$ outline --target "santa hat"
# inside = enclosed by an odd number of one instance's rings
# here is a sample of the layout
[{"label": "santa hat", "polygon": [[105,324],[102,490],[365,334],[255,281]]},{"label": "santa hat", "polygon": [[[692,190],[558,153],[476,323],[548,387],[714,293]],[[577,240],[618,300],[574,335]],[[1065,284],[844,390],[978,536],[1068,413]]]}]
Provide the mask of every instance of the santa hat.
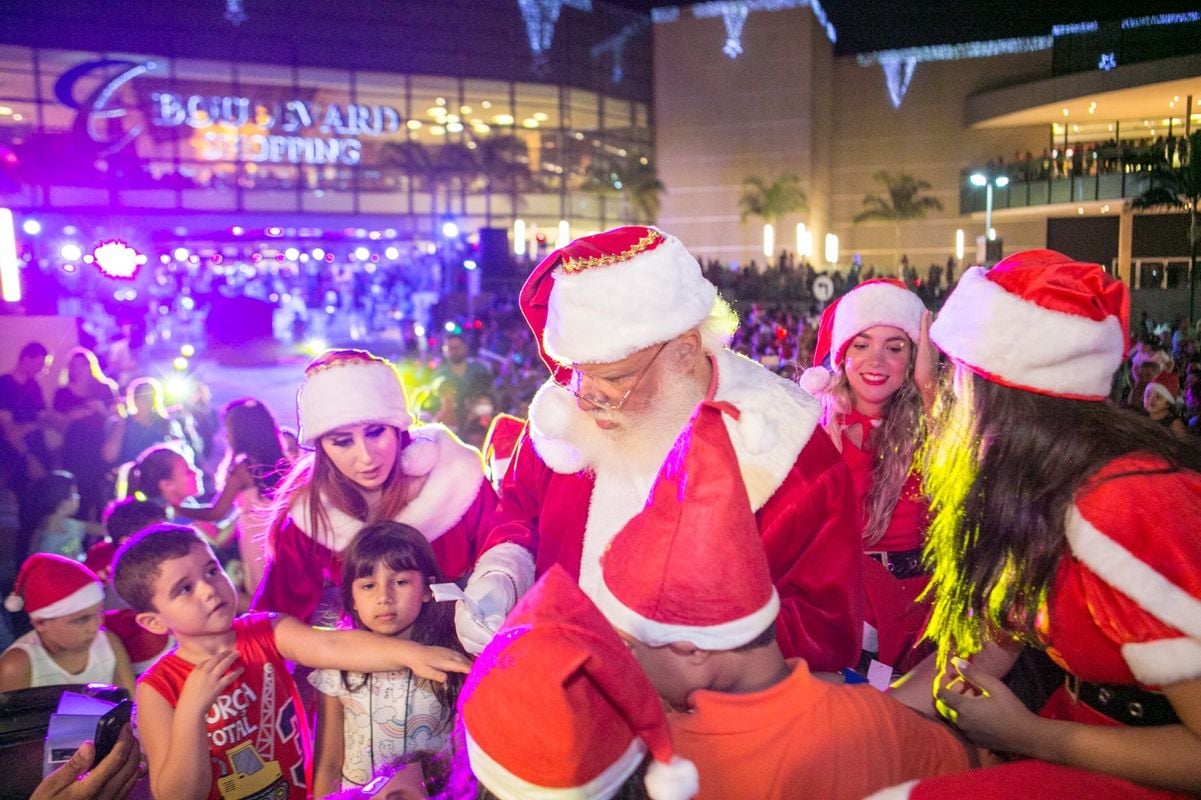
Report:
[{"label": "santa hat", "polygon": [[5,600],[4,607],[13,614],[23,609],[34,619],[51,619],[70,615],[101,603],[104,596],[103,585],[98,576],[84,565],[60,555],[45,553],[34,553],[22,564],[12,592]]},{"label": "santa hat", "polygon": [[499,485],[500,480],[505,474],[525,427],[525,421],[511,415],[502,413],[494,417],[485,438],[482,450],[488,470],[494,484]]},{"label": "santa hat", "polygon": [[738,411],[707,402],[701,405],[674,445],[658,475],[647,506],[616,535],[602,559],[602,579],[596,603],[615,628],[652,647],[685,641],[705,650],[731,650],[747,644],[775,623],[780,605],[736,456],[722,417],[722,410]]},{"label": "santa hat", "polygon": [[481,783],[502,800],[610,798],[638,768],[649,750],[653,759],[645,778],[648,795],[654,800],[686,800],[696,795],[698,778],[694,764],[674,755],[667,719],[654,689],[621,639],[561,566],[553,566],[518,603],[476,662],[460,695],[459,708],[471,770]]},{"label": "santa hat", "polygon": [[830,367],[837,367],[842,364],[847,348],[854,337],[871,327],[882,325],[894,327],[904,331],[915,344],[920,338],[922,316],[926,309],[920,298],[901,281],[893,278],[879,278],[863,282],[827,306],[822,315],[813,358],[813,366],[802,374],[801,386],[812,394],[825,390],[831,381],[830,372],[823,366],[829,358]]},{"label": "santa hat", "polygon": [[548,255],[532,272],[520,292],[520,305],[525,319],[536,336],[544,362],[557,379],[567,380],[565,365],[590,362],[609,363],[686,332],[705,320],[720,300],[713,285],[703,277],[699,264],[678,239],[650,226],[624,226],[576,240]]},{"label": "santa hat", "polygon": [[87,549],[84,561],[85,566],[99,576],[107,571],[111,565],[117,548],[111,541],[103,540],[95,543]]},{"label": "santa hat", "polygon": [[1126,350],[1130,300],[1126,287],[1096,264],[1075,262],[1067,256],[1051,250],[1029,250],[1005,258],[990,270],[978,266],[965,271],[929,331],[933,342],[951,358],[990,382],[1044,395],[1094,401],[1104,400],[1110,392],[1113,373],[1119,368]]},{"label": "santa hat", "polygon": [[400,377],[390,362],[362,350],[343,350],[328,362],[312,365],[306,370],[305,379],[298,393],[297,400],[301,443],[312,446],[322,435],[345,425],[368,423],[384,423],[405,431],[412,423]]},{"label": "santa hat", "polygon": [[1144,390],[1143,399],[1149,394],[1157,394],[1163,397],[1167,402],[1171,404],[1176,402],[1176,397],[1170,388],[1159,380],[1155,380],[1148,383]]}]

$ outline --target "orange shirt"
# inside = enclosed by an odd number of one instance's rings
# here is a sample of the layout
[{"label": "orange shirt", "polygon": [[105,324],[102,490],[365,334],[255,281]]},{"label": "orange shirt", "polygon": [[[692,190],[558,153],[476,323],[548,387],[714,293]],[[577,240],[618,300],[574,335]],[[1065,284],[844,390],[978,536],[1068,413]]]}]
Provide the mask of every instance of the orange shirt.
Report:
[{"label": "orange shirt", "polygon": [[958,772],[970,768],[966,749],[943,725],[925,718],[886,695],[866,685],[836,685],[813,677],[803,659],[789,660],[793,672],[788,679],[762,692],[738,695],[701,690],[688,697],[692,712],[669,714],[675,751],[696,764],[701,779],[697,800],[727,800],[739,797],[776,800],[810,797],[826,800],[859,800],[877,790],[916,778]]}]

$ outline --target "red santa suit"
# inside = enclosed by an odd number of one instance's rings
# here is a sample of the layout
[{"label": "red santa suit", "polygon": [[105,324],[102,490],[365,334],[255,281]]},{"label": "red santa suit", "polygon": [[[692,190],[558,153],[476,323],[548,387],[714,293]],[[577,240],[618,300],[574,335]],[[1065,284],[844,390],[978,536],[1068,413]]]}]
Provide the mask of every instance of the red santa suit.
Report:
[{"label": "red santa suit", "polygon": [[[725,349],[711,355],[715,376],[711,397],[737,407],[739,417],[724,416],[780,599],[778,638],[786,657],[803,656],[815,671],[837,670],[854,662],[859,655],[862,621],[859,531],[848,469],[819,423],[821,408],[807,393],[756,364]],[[549,380],[534,399],[526,432],[502,484],[497,524],[487,539],[476,573],[505,570],[523,588],[555,564],[561,565],[594,598],[601,578],[600,559],[610,541],[646,503],[658,469],[632,479],[596,473],[581,445],[596,426],[591,416],[577,407],[575,397]]]},{"label": "red santa suit", "polygon": [[[469,571],[477,553],[481,532],[486,529],[497,499],[485,476],[479,452],[463,443],[441,424],[409,429],[411,440],[401,453],[401,470],[411,478],[425,478],[420,491],[394,519],[418,529],[430,542],[442,570],[448,579],[459,579]],[[365,523],[327,504],[325,508],[329,523],[321,541],[314,538],[306,494],[300,494],[292,504],[288,515],[274,524],[270,531],[271,554],[264,576],[252,603],[252,609],[279,611],[308,621],[318,606],[325,586],[341,584],[341,554]]]}]

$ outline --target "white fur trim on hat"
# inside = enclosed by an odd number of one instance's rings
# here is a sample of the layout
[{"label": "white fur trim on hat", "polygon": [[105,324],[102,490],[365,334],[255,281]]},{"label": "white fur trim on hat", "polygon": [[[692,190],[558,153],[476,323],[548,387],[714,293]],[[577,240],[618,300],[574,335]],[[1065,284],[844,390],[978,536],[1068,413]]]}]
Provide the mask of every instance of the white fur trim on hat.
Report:
[{"label": "white fur trim on hat", "polygon": [[699,773],[694,763],[679,756],[673,756],[669,764],[653,759],[649,765],[644,780],[644,785],[651,800],[690,800],[699,792]]},{"label": "white fur trim on hat", "polygon": [[627,606],[612,593],[606,581],[602,577],[593,600],[613,626],[624,633],[651,647],[661,647],[674,643],[687,642],[703,650],[731,650],[743,646],[754,639],[774,623],[779,613],[780,604],[778,592],[773,588],[769,601],[755,611],[743,617],[713,626],[694,626],[663,623],[646,617]]},{"label": "white fur trim on hat", "polygon": [[553,272],[554,284],[550,292],[543,341],[546,352],[560,363],[608,363],[620,360],[639,350],[671,339],[699,325],[710,313],[718,299],[716,289],[703,275],[697,261],[675,237],[663,233],[665,241],[654,249],[636,254],[624,262],[567,273],[560,267]]},{"label": "white fur trim on hat", "polygon": [[985,269],[976,267],[966,270],[929,330],[932,341],[948,356],[997,383],[1039,393],[1079,399],[1103,399],[1109,394],[1113,374],[1123,359],[1125,344],[1120,322],[1115,316],[1098,321],[1046,308],[1012,294],[986,277]]},{"label": "white fur trim on hat", "polygon": [[381,361],[348,361],[323,368],[308,376],[299,391],[297,399],[301,443],[312,446],[320,436],[345,425],[368,423],[385,423],[405,431],[412,423],[399,375],[389,363]]},{"label": "white fur trim on hat", "polygon": [[921,322],[925,307],[920,298],[908,289],[888,283],[872,283],[862,285],[843,296],[837,306],[831,333],[831,364],[841,364],[841,353],[849,341],[867,329],[877,326],[888,326],[899,328],[915,343],[920,339]]},{"label": "white fur trim on hat", "polygon": [[819,393],[825,391],[830,385],[832,381],[832,375],[825,367],[815,366],[804,370],[798,382],[801,387],[810,394],[815,396]]},{"label": "white fur trim on hat", "polygon": [[1144,391],[1143,401],[1145,401],[1148,393],[1157,394],[1164,398],[1169,403],[1175,403],[1176,399],[1169,389],[1163,384],[1157,381],[1153,381],[1148,383]]},{"label": "white fur trim on hat", "polygon": [[[71,594],[55,602],[37,609],[26,609],[31,618],[41,619],[52,619],[74,614],[102,602],[104,598],[102,585],[94,581],[86,584]],[[5,606],[8,607],[8,599]]]},{"label": "white fur trim on hat", "polygon": [[912,791],[919,783],[919,779],[913,779],[897,785],[880,790],[868,796],[865,800],[908,800],[912,795]]},{"label": "white fur trim on hat", "polygon": [[501,800],[603,800],[612,796],[638,768],[646,754],[646,747],[640,738],[634,738],[629,747],[617,760],[600,774],[581,786],[569,787],[546,787],[533,784],[516,775],[491,757],[474,741],[469,732],[465,732],[467,754],[472,772],[484,786]]}]

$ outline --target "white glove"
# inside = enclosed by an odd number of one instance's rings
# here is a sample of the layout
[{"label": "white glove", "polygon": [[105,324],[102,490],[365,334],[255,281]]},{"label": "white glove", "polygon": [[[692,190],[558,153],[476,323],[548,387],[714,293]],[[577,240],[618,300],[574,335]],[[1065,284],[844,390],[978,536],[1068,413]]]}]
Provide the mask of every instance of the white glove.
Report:
[{"label": "white glove", "polygon": [[468,603],[461,600],[456,603],[455,620],[457,634],[465,650],[472,655],[478,655],[492,638],[517,600],[516,583],[512,577],[502,571],[491,571],[472,579],[464,591],[465,595],[478,607],[478,613],[472,609]]}]

